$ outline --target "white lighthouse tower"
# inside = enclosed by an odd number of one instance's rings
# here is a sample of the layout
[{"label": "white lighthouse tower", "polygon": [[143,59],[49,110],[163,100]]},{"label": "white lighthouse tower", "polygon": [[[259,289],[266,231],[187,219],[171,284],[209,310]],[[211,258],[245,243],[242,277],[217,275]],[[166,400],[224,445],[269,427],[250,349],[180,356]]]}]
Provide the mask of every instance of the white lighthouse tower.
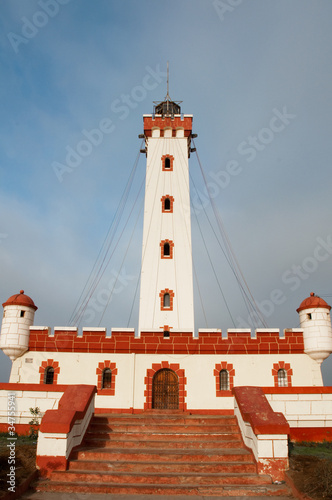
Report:
[{"label": "white lighthouse tower", "polygon": [[139,336],[142,331],[160,330],[169,331],[194,331],[192,256],[188,156],[189,158],[192,133],[192,115],[181,115],[181,109],[178,103],[171,101],[168,90],[165,100],[155,105],[154,115],[144,115],[144,132],[147,161],[143,238],[139,316]]},{"label": "white lighthouse tower", "polygon": [[4,310],[3,315],[0,340],[0,349],[13,361],[27,351],[29,346],[29,327],[33,325],[35,312],[37,309],[32,299],[28,296],[24,294],[24,290],[21,290],[20,293],[11,296],[3,305]]}]

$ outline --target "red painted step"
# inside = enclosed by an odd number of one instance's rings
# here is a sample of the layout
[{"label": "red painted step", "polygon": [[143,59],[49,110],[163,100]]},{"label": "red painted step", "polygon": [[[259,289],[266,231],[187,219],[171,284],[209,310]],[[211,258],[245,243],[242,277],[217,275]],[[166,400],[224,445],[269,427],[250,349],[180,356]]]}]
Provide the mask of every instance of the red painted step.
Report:
[{"label": "red painted step", "polygon": [[175,472],[166,474],[158,472],[141,473],[93,471],[54,471],[52,474],[52,480],[62,482],[85,482],[127,484],[141,484],[178,485],[190,484],[203,485],[223,485],[227,484],[246,485],[261,485],[270,482],[268,476],[260,476],[256,474],[244,473],[239,474],[231,473],[216,473],[212,474],[204,473],[198,474],[193,472],[181,473]]},{"label": "red painted step", "polygon": [[253,461],[233,463],[235,462],[207,462],[203,463],[187,462],[145,462],[140,461],[134,462],[127,461],[123,462],[119,461],[110,462],[107,460],[71,460],[69,466],[69,470],[77,471],[82,470],[86,471],[90,470],[107,471],[112,472],[116,471],[129,472],[139,472],[144,473],[157,472],[164,473],[171,472],[175,470],[179,473],[234,473],[239,472],[256,474],[256,466]]},{"label": "red painted step", "polygon": [[79,448],[72,453],[71,459],[81,461],[90,460],[124,461],[131,461],[142,462],[140,461],[165,462],[169,461],[179,463],[184,461],[188,461],[193,463],[197,462],[201,463],[218,461],[221,462],[230,461],[241,462],[250,461],[255,462],[251,453],[244,449],[235,449],[229,448],[220,450],[169,450],[161,452],[157,449],[144,450],[136,449],[117,449],[95,448],[91,449],[85,448]]},{"label": "red painted step", "polygon": [[258,476],[253,455],[244,447],[236,421],[234,416],[221,416],[189,415],[181,413],[153,412],[147,414],[133,415],[95,415],[91,422],[82,445],[72,452],[67,471],[53,471],[49,480],[40,480],[37,486],[39,490],[46,491],[124,494],[199,495],[227,497],[238,496],[248,497],[252,496],[287,495],[289,490],[283,485],[273,485],[269,476]]},{"label": "red painted step", "polygon": [[187,435],[206,433],[204,434],[217,433],[234,433],[238,432],[238,427],[235,425],[212,425],[204,424],[200,425],[176,424],[170,424],[164,425],[160,424],[142,425],[133,425],[127,424],[123,425],[117,424],[96,424],[92,423],[90,427],[89,431],[93,433],[99,432],[112,433],[156,433],[161,434],[178,433],[189,434]]},{"label": "red painted step", "polygon": [[42,480],[38,485],[38,491],[52,491],[76,493],[104,494],[143,495],[163,495],[167,496],[176,495],[208,496],[231,497],[240,497],[245,498],[262,496],[263,497],[271,496],[275,497],[278,496],[284,499],[289,497],[289,491],[287,487],[283,485],[245,486],[232,485],[220,486],[199,486],[195,484],[179,485],[162,485],[156,484],[146,485],[140,484],[136,485],[118,484],[113,484],[77,483],[74,485],[71,483],[50,483]]}]

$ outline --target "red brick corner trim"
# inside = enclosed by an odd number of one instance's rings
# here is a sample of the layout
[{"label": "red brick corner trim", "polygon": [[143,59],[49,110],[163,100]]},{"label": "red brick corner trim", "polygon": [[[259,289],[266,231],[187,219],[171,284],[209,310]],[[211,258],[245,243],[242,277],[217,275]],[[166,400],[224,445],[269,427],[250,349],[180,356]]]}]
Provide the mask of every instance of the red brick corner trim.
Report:
[{"label": "red brick corner trim", "polygon": [[292,380],[291,378],[293,374],[293,372],[291,368],[289,363],[285,363],[284,361],[280,361],[277,363],[273,364],[272,374],[274,377],[274,383],[275,387],[278,387],[278,371],[283,368],[286,372],[287,376],[287,387],[291,387],[292,385]]},{"label": "red brick corner trim", "polygon": [[[115,394],[115,381],[117,373],[116,363],[111,363],[110,359],[103,362],[99,362],[97,370],[96,368],[96,374],[98,375],[97,388],[97,394],[104,395],[109,395],[114,396]],[[106,389],[102,389],[102,378],[103,372],[106,368],[110,369],[112,374],[111,381],[111,387]]]},{"label": "red brick corner trim", "polygon": [[[216,396],[219,397],[227,397],[232,396],[232,390],[234,386],[234,382],[235,370],[233,367],[233,364],[230,364],[224,361],[223,360],[220,364],[216,364],[215,366],[214,373],[216,380]],[[222,390],[220,386],[220,371],[223,370],[227,370],[228,372],[228,376],[229,386],[228,390]]]},{"label": "red brick corner trim", "polygon": [[164,361],[159,364],[152,364],[152,368],[147,370],[147,374],[144,380],[146,387],[144,394],[146,399],[144,405],[144,410],[152,409],[152,387],[153,377],[158,370],[163,369],[169,369],[173,371],[177,374],[179,381],[179,409],[184,411],[187,410],[187,405],[185,401],[185,397],[187,396],[187,392],[185,390],[185,386],[187,382],[185,375],[185,370],[180,368],[179,364],[168,363],[168,361]]},{"label": "red brick corner trim", "polygon": [[53,384],[57,384],[58,376],[60,372],[59,362],[55,361],[52,359],[48,359],[47,361],[43,361],[39,369],[40,377],[40,384],[43,384],[44,382],[45,370],[50,367],[54,368],[54,373]]}]

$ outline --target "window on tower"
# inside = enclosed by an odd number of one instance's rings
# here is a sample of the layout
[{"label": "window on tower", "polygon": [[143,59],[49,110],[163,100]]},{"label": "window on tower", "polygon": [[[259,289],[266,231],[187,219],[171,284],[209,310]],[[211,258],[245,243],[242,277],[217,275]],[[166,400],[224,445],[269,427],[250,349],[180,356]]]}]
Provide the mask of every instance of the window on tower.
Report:
[{"label": "window on tower", "polygon": [[165,293],[163,299],[163,307],[165,308],[169,308],[170,306],[170,295],[169,293]]},{"label": "window on tower", "polygon": [[162,170],[165,171],[173,171],[173,167],[174,157],[171,155],[163,155],[162,158]]},{"label": "window on tower", "polygon": [[164,201],[164,209],[165,211],[169,211],[171,206],[170,199],[168,198],[167,197]]},{"label": "window on tower", "polygon": [[168,310],[172,311],[173,309],[173,303],[174,293],[173,291],[166,288],[159,293],[161,310]]},{"label": "window on tower", "polygon": [[162,240],[160,244],[161,250],[161,258],[164,259],[172,259],[173,257],[173,250],[174,244],[171,240],[165,239],[167,240]]},{"label": "window on tower", "polygon": [[21,318],[25,316],[25,311],[21,310],[20,312],[20,316]]},{"label": "window on tower", "polygon": [[173,205],[174,199],[173,197],[169,195],[166,195],[161,198],[162,206],[162,213],[173,213]]}]

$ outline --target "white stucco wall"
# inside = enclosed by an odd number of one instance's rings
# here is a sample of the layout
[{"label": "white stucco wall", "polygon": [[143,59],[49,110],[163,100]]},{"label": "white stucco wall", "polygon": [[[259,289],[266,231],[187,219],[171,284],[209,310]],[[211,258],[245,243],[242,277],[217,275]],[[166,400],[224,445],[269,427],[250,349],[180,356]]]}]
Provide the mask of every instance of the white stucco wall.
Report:
[{"label": "white stucco wall", "polygon": [[306,354],[284,355],[184,355],[121,354],[99,353],[28,352],[14,361],[10,379],[11,383],[40,383],[40,377],[39,368],[42,362],[52,359],[59,363],[60,370],[57,384],[90,384],[97,385],[98,378],[96,371],[99,363],[109,360],[116,364],[117,372],[115,382],[115,395],[96,395],[96,408],[134,409],[143,409],[146,398],[144,394],[146,389],[145,380],[147,373],[154,363],[161,364],[164,360],[170,364],[177,363],[184,370],[187,382],[185,388],[187,395],[185,399],[188,409],[197,410],[208,410],[233,409],[233,397],[216,397],[216,378],[214,374],[215,366],[225,361],[235,369],[234,386],[240,386],[244,385],[274,387],[274,379],[272,372],[273,364],[282,361],[289,363],[293,371],[292,380],[292,386],[321,386],[322,382],[319,364]]}]

